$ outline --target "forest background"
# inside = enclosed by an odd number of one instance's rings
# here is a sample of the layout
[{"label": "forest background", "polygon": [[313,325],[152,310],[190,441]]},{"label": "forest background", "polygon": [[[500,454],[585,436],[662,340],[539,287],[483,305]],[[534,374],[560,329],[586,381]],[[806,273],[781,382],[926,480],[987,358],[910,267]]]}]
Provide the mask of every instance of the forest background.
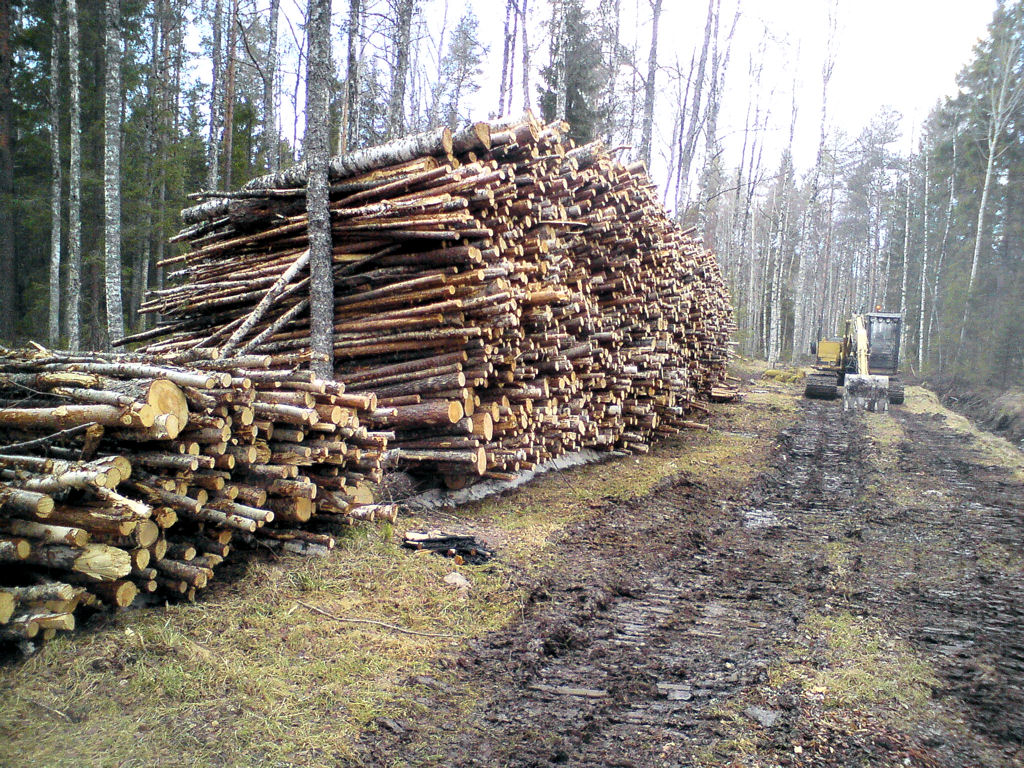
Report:
[{"label": "forest background", "polygon": [[[842,14],[856,11],[840,0],[822,4],[816,83],[798,85],[767,65],[787,43],[737,0],[703,1],[692,53],[681,58],[664,23],[677,8],[668,0],[497,0],[448,4],[445,0],[334,0],[331,32],[330,147],[338,154],[412,132],[534,110],[546,120],[566,118],[578,143],[599,138],[624,155],[647,162],[666,205],[683,223],[696,227],[723,264],[735,301],[741,351],[773,360],[800,358],[820,334],[833,334],[848,313],[878,306],[905,314],[904,361],[916,372],[945,374],[1005,387],[1020,381],[1024,360],[1024,21],[1024,0],[995,2],[993,17],[951,86],[912,129],[894,108],[882,108],[865,126],[842,124],[844,92],[835,92]],[[148,290],[160,290],[166,276],[157,264],[177,247],[168,243],[190,192],[236,188],[252,177],[302,161],[302,117],[308,44],[304,0],[0,0],[0,340],[10,344],[33,339],[61,347],[102,348],[148,321],[136,313]],[[796,145],[797,122],[819,112],[810,152]]]}]

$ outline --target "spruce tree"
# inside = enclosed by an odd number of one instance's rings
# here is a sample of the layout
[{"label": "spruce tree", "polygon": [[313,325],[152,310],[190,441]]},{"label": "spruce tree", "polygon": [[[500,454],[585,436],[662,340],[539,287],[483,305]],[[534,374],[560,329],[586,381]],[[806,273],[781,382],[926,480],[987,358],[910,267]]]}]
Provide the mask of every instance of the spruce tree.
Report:
[{"label": "spruce tree", "polygon": [[[564,4],[564,17],[561,21],[561,34],[553,35],[551,63],[541,71],[542,83],[539,92],[541,114],[547,122],[563,117],[571,124],[569,136],[578,143],[587,143],[598,135],[603,118],[602,109],[602,89],[607,79],[606,66],[592,14],[585,9],[581,0],[567,0]],[[558,86],[564,82],[565,115],[558,115],[559,95]],[[560,67],[564,67],[564,73],[559,72]]]}]

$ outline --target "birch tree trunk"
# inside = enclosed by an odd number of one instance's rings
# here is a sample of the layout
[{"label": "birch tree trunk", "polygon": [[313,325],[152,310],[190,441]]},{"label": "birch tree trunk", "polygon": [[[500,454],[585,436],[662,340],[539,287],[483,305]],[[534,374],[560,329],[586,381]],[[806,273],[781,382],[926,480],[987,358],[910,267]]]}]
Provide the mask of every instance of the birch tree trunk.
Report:
[{"label": "birch tree trunk", "polygon": [[[306,200],[308,221],[310,260],[310,298],[312,369],[317,376],[327,379],[333,378],[333,329],[334,309],[332,263],[332,243],[328,202],[328,92],[331,68],[330,39],[331,0],[310,0],[308,34],[306,109],[306,122],[303,148],[309,173]],[[412,2],[409,0],[410,16]]]},{"label": "birch tree trunk", "polygon": [[[900,297],[899,311],[902,317],[906,315],[907,305],[908,267],[911,241],[910,232],[910,224],[912,180],[911,170],[908,166],[906,193],[905,216],[905,230],[904,235]],[[900,346],[905,349],[906,333],[901,333]]]},{"label": "birch tree trunk", "polygon": [[641,135],[640,158],[649,169],[651,164],[651,150],[653,127],[656,80],[658,65],[657,55],[659,22],[662,6],[662,0],[653,0],[652,32],[645,88],[644,110],[641,128]]},{"label": "birch tree trunk", "polygon": [[121,59],[120,0],[106,0],[104,147],[105,291],[107,323],[107,343],[124,336],[121,288],[121,194],[120,183]]},{"label": "birch tree trunk", "polygon": [[359,91],[360,82],[359,67],[359,53],[358,44],[361,32],[362,11],[361,0],[350,0],[349,13],[349,25],[347,43],[346,94],[346,116],[344,153],[354,148],[356,144],[360,122]]},{"label": "birch tree trunk", "polygon": [[394,41],[396,52],[395,65],[392,74],[391,88],[388,105],[388,138],[395,139],[405,132],[405,99],[409,68],[411,37],[411,24],[416,0],[399,0],[396,24],[396,37]]},{"label": "birch tree trunk", "polygon": [[987,144],[986,169],[978,211],[971,269],[964,304],[964,312],[955,359],[959,359],[963,347],[979,265],[984,233],[984,224],[996,159],[1004,151],[999,142],[1007,126],[1024,99],[1024,81],[1016,80],[1014,71],[1024,49],[1022,41],[1005,38],[992,43],[992,68],[995,80],[989,87],[989,121],[987,133]]},{"label": "birch tree trunk", "polygon": [[77,0],[67,0],[68,26],[68,61],[70,86],[69,135],[69,257],[66,311],[66,325],[69,348],[74,351],[80,349],[81,261],[81,109],[81,83],[79,59],[79,42]]},{"label": "birch tree trunk", "polygon": [[13,341],[16,312],[15,270],[12,202],[14,193],[12,131],[13,98],[12,93],[12,56],[10,36],[13,24],[10,0],[0,0],[0,339]]},{"label": "birch tree trunk", "polygon": [[926,147],[923,151],[924,159],[923,221],[922,263],[920,277],[920,302],[918,324],[918,336],[917,353],[918,369],[919,373],[923,371],[925,359],[924,353],[925,343],[925,320],[927,299],[926,290],[926,282],[929,260],[929,251],[928,247],[929,235],[929,194],[930,190],[929,167],[929,154]]},{"label": "birch tree trunk", "polygon": [[945,254],[946,254],[955,200],[955,182],[957,171],[957,146],[958,138],[957,133],[958,125],[954,127],[954,135],[952,143],[952,160],[950,176],[950,188],[942,239],[935,269],[932,290],[932,310],[930,316],[928,331],[929,348],[931,341],[940,330],[936,326],[940,324],[939,315],[939,289]]},{"label": "birch tree trunk", "polygon": [[[280,0],[271,0],[269,9],[268,30],[268,45],[266,67],[263,83],[263,144],[267,172],[273,174],[279,172],[279,146],[275,94],[275,86],[278,63],[278,21]],[[343,129],[340,134],[346,134]]]},{"label": "birch tree trunk", "polygon": [[223,11],[223,0],[216,0],[212,24],[212,76],[210,102],[210,121],[207,152],[207,176],[206,185],[209,190],[217,190],[219,185],[220,142],[221,132],[222,47]]},{"label": "birch tree trunk", "polygon": [[62,234],[61,219],[62,167],[60,145],[60,121],[59,98],[60,64],[60,44],[62,32],[62,10],[60,2],[54,2],[51,50],[49,102],[50,112],[51,188],[51,230],[49,288],[48,340],[52,348],[58,345],[60,333],[60,277]]}]

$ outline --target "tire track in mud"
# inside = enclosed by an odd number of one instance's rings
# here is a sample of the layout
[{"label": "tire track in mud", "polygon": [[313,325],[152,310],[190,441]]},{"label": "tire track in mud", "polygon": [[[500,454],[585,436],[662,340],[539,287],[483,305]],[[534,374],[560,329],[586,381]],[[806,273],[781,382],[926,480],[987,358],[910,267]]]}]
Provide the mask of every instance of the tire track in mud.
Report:
[{"label": "tire track in mud", "polygon": [[[722,706],[733,699],[756,699],[768,686],[768,668],[791,644],[806,616],[836,600],[824,545],[840,536],[856,541],[864,559],[851,601],[865,612],[885,619],[941,668],[952,695],[966,707],[971,725],[984,733],[978,742],[950,744],[952,737],[936,725],[928,737],[876,723],[875,729],[826,727],[798,694],[773,692],[772,724],[753,730],[760,751],[785,765],[910,765],[992,765],[988,736],[1002,742],[1010,761],[1018,726],[1016,715],[1002,731],[987,714],[995,706],[1019,701],[1011,676],[1024,659],[1011,627],[1020,607],[1020,588],[1000,582],[987,591],[953,586],[953,600],[930,588],[923,573],[911,590],[891,586],[905,581],[883,555],[872,559],[871,547],[885,548],[938,522],[890,510],[864,499],[864,479],[874,472],[862,417],[838,411],[834,403],[804,402],[798,423],[779,434],[779,452],[770,469],[741,494],[724,497],[679,475],[641,499],[609,507],[567,531],[557,548],[558,558],[532,592],[523,620],[507,632],[476,642],[460,660],[462,682],[480,694],[481,702],[471,714],[434,713],[446,725],[414,724],[398,734],[372,731],[364,742],[366,765],[385,760],[424,765],[427,752],[439,764],[459,766],[648,766],[716,764],[716,751],[733,733],[722,724]],[[897,416],[908,435],[901,470],[922,472],[951,440],[908,414]],[[937,479],[964,496],[981,492],[973,462],[949,452],[950,461],[936,464]],[[1019,515],[1006,514],[1005,494],[985,486],[1007,528],[1000,535],[1019,533]],[[824,744],[794,759],[793,743]],[[963,538],[978,534],[965,524]],[[992,633],[989,645],[979,635]]]},{"label": "tire track in mud", "polygon": [[[933,488],[925,492],[935,503],[923,503],[894,516],[878,529],[876,538],[883,550],[895,542],[915,542],[918,561],[911,581],[892,573],[891,583],[901,585],[888,594],[877,585],[865,591],[863,603],[882,614],[897,612],[909,639],[933,661],[945,685],[935,695],[961,701],[972,714],[970,726],[1004,744],[1006,755],[1017,764],[1024,763],[1024,620],[1024,486],[1003,469],[991,466],[961,436],[932,419],[896,412],[906,437],[900,448],[900,475],[920,474],[934,479]],[[884,576],[885,564],[879,563],[880,576]]]}]

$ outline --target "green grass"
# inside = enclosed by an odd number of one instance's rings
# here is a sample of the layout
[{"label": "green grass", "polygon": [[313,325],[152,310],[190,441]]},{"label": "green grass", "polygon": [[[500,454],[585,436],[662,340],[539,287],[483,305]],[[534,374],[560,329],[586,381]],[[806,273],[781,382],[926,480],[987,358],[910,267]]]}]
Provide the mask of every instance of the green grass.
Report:
[{"label": "green grass", "polygon": [[926,716],[932,691],[940,685],[932,669],[903,641],[888,632],[880,620],[844,613],[827,615],[813,614],[806,617],[799,630],[809,645],[824,645],[823,658],[814,663],[786,661],[776,663],[769,671],[770,683],[779,688],[794,682],[798,683],[804,695],[810,699],[818,698],[827,706],[852,708],[877,704],[873,711],[884,713],[896,724]]}]

